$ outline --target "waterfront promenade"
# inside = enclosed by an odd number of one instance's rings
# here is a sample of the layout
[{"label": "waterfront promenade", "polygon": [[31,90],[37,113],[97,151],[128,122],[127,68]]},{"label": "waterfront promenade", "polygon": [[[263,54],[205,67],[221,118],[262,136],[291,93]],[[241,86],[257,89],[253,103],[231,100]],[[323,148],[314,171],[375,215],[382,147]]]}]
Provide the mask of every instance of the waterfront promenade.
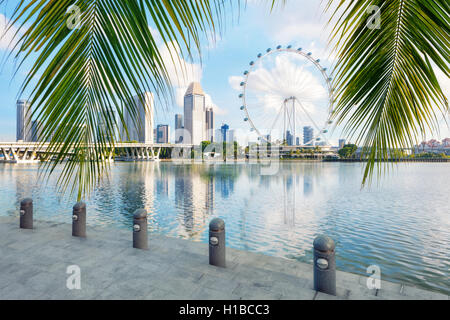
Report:
[{"label": "waterfront promenade", "polygon": [[[35,221],[35,230],[22,230],[18,228],[18,217],[0,217],[0,299],[61,299],[65,300],[82,299],[205,299],[262,300],[281,299],[285,300],[362,299],[366,300],[389,299],[439,299],[448,300],[449,296],[415,288],[406,284],[396,284],[383,281],[381,290],[369,290],[366,285],[367,277],[337,271],[338,298],[313,291],[313,271],[311,265],[227,248],[227,269],[221,269],[208,265],[208,245],[154,234],[149,235],[149,251],[132,249],[132,231],[113,229],[99,226],[95,227],[88,227],[88,239],[72,238],[70,224]],[[81,271],[81,290],[69,290],[65,284],[70,275],[66,273],[68,267],[74,265],[79,266]]]}]

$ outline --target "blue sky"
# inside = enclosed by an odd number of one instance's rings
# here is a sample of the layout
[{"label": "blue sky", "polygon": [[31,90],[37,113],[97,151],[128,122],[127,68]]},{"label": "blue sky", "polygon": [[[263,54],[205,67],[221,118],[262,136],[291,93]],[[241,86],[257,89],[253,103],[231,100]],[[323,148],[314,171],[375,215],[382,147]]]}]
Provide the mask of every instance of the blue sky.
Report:
[{"label": "blue sky", "polygon": [[[289,1],[286,7],[278,7],[271,13],[266,1],[251,0],[240,13],[229,14],[224,31],[216,36],[217,41],[212,43],[205,40],[203,46],[203,55],[202,64],[197,61],[187,62],[187,68],[190,72],[185,79],[179,79],[174,87],[174,91],[177,98],[171,109],[164,114],[159,112],[156,124],[163,123],[173,127],[173,118],[175,113],[182,113],[182,97],[189,81],[201,81],[204,90],[208,95],[208,103],[214,106],[216,110],[216,128],[222,123],[228,123],[231,128],[239,129],[243,132],[249,132],[249,125],[243,121],[244,115],[239,109],[241,103],[236,86],[236,80],[248,67],[249,62],[256,59],[256,55],[269,47],[274,48],[278,45],[300,47],[312,52],[314,56],[321,59],[321,64],[325,67],[332,68],[333,58],[327,49],[327,31],[324,27],[328,17],[321,12],[320,1],[293,0]],[[0,140],[11,141],[15,139],[15,123],[17,94],[25,75],[26,65],[13,79],[13,74],[15,70],[14,61],[10,59],[5,64],[3,58],[0,70]],[[4,57],[8,53],[6,43],[9,39],[8,35],[0,41],[0,57]],[[433,137],[438,139],[450,136],[450,132],[447,126],[443,123],[440,136]],[[445,91],[448,97],[450,88],[449,79],[445,77],[440,77]],[[17,1],[8,1],[8,7],[2,6],[0,14],[7,14]],[[329,141],[335,143],[340,137],[339,127]],[[0,15],[0,31],[5,23],[5,15]],[[433,136],[429,135],[428,140]]]}]

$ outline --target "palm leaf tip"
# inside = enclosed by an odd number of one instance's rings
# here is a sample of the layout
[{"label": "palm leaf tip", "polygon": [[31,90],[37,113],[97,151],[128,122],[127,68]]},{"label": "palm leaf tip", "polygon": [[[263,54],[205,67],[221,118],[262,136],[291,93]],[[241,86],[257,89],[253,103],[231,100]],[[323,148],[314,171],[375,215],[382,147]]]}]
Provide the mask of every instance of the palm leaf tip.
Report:
[{"label": "palm leaf tip", "polygon": [[[337,104],[334,116],[338,124],[344,124],[344,131],[352,138],[356,137],[358,142],[363,144],[365,153],[369,160],[364,177],[364,182],[373,175],[376,160],[386,160],[394,150],[413,147],[427,131],[436,132],[439,126],[438,121],[440,115],[448,113],[448,101],[436,76],[432,63],[448,77],[449,73],[449,31],[450,19],[448,1],[391,0],[387,1],[364,0],[355,2],[339,2],[334,12],[337,22],[330,40],[335,41],[338,60],[335,70],[336,75],[335,80]],[[380,8],[380,28],[368,28],[367,23],[373,11],[369,10],[374,5]]]}]

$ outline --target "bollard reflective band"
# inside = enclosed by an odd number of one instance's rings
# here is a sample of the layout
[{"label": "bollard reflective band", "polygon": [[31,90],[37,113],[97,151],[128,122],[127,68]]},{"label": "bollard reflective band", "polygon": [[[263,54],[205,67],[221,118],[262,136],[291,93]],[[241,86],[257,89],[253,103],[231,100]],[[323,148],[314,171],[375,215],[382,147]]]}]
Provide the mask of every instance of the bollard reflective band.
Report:
[{"label": "bollard reflective band", "polygon": [[141,227],[137,224],[136,223],[133,227],[133,229],[135,232],[139,232],[141,229]]},{"label": "bollard reflective band", "polygon": [[24,216],[26,212],[24,211],[26,210],[20,210],[20,215],[23,216]]},{"label": "bollard reflective band", "polygon": [[211,237],[210,240],[210,244],[215,246],[218,245],[219,241],[220,240],[216,237]]},{"label": "bollard reflective band", "polygon": [[317,266],[321,269],[323,270],[328,268],[328,264],[329,265],[327,260],[321,258],[317,260]]},{"label": "bollard reflective band", "polygon": [[77,221],[78,220],[78,216],[77,215],[73,215],[73,217],[72,217],[74,221]]}]

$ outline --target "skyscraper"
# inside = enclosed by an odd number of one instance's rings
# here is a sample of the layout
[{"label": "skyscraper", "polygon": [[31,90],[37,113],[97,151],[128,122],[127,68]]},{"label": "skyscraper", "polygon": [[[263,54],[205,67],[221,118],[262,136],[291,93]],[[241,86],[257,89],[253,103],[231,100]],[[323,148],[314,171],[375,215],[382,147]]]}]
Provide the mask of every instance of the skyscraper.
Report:
[{"label": "skyscraper", "polygon": [[206,121],[205,126],[206,140],[208,140],[212,142],[214,142],[214,136],[213,138],[214,132],[214,112],[212,107],[206,109]]},{"label": "skyscraper", "polygon": [[158,125],[156,131],[157,136],[156,142],[160,144],[165,144],[169,143],[169,136],[170,130],[169,125]]},{"label": "skyscraper", "polygon": [[235,142],[236,138],[235,130],[229,130],[228,135],[228,140],[227,142],[231,143]]},{"label": "skyscraper", "polygon": [[183,143],[188,144],[200,145],[205,139],[206,115],[205,99],[205,95],[200,84],[196,82],[190,84],[185,95],[184,99],[184,103],[185,131],[186,135],[183,139]]},{"label": "skyscraper", "polygon": [[223,124],[221,128],[221,141],[219,142],[228,142],[228,140],[229,126],[227,124]]},{"label": "skyscraper", "polygon": [[340,139],[339,142],[339,149],[345,148],[344,147],[346,143],[346,140],[344,139]]},{"label": "skyscraper", "polygon": [[314,144],[314,140],[313,142],[314,136],[314,130],[313,128],[309,126],[305,126],[303,129],[303,139],[304,145],[313,146]]},{"label": "skyscraper", "polygon": [[41,122],[37,120],[33,120],[35,121],[32,121],[32,126],[31,133],[32,131],[31,141],[34,142],[41,142],[38,140],[40,140],[44,137],[40,136],[42,135],[42,129]]},{"label": "skyscraper", "polygon": [[138,118],[137,123],[133,121],[132,116],[125,107],[123,111],[124,115],[124,121],[127,127],[129,135],[127,136],[125,129],[122,125],[121,130],[121,136],[122,140],[135,141],[142,143],[154,143],[154,127],[153,123],[154,115],[154,101],[153,94],[149,92],[145,92],[142,96],[135,96],[133,99],[133,103],[137,106]]},{"label": "skyscraper", "polygon": [[179,114],[176,114],[175,117],[175,142],[176,144],[184,142],[183,141],[183,134],[184,124],[183,115]]},{"label": "skyscraper", "polygon": [[289,130],[286,133],[286,142],[288,146],[293,146],[294,144],[294,137]]},{"label": "skyscraper", "polygon": [[32,138],[32,125],[31,118],[32,114],[31,105],[27,100],[17,100],[17,128],[16,137],[17,141],[31,142]]}]

